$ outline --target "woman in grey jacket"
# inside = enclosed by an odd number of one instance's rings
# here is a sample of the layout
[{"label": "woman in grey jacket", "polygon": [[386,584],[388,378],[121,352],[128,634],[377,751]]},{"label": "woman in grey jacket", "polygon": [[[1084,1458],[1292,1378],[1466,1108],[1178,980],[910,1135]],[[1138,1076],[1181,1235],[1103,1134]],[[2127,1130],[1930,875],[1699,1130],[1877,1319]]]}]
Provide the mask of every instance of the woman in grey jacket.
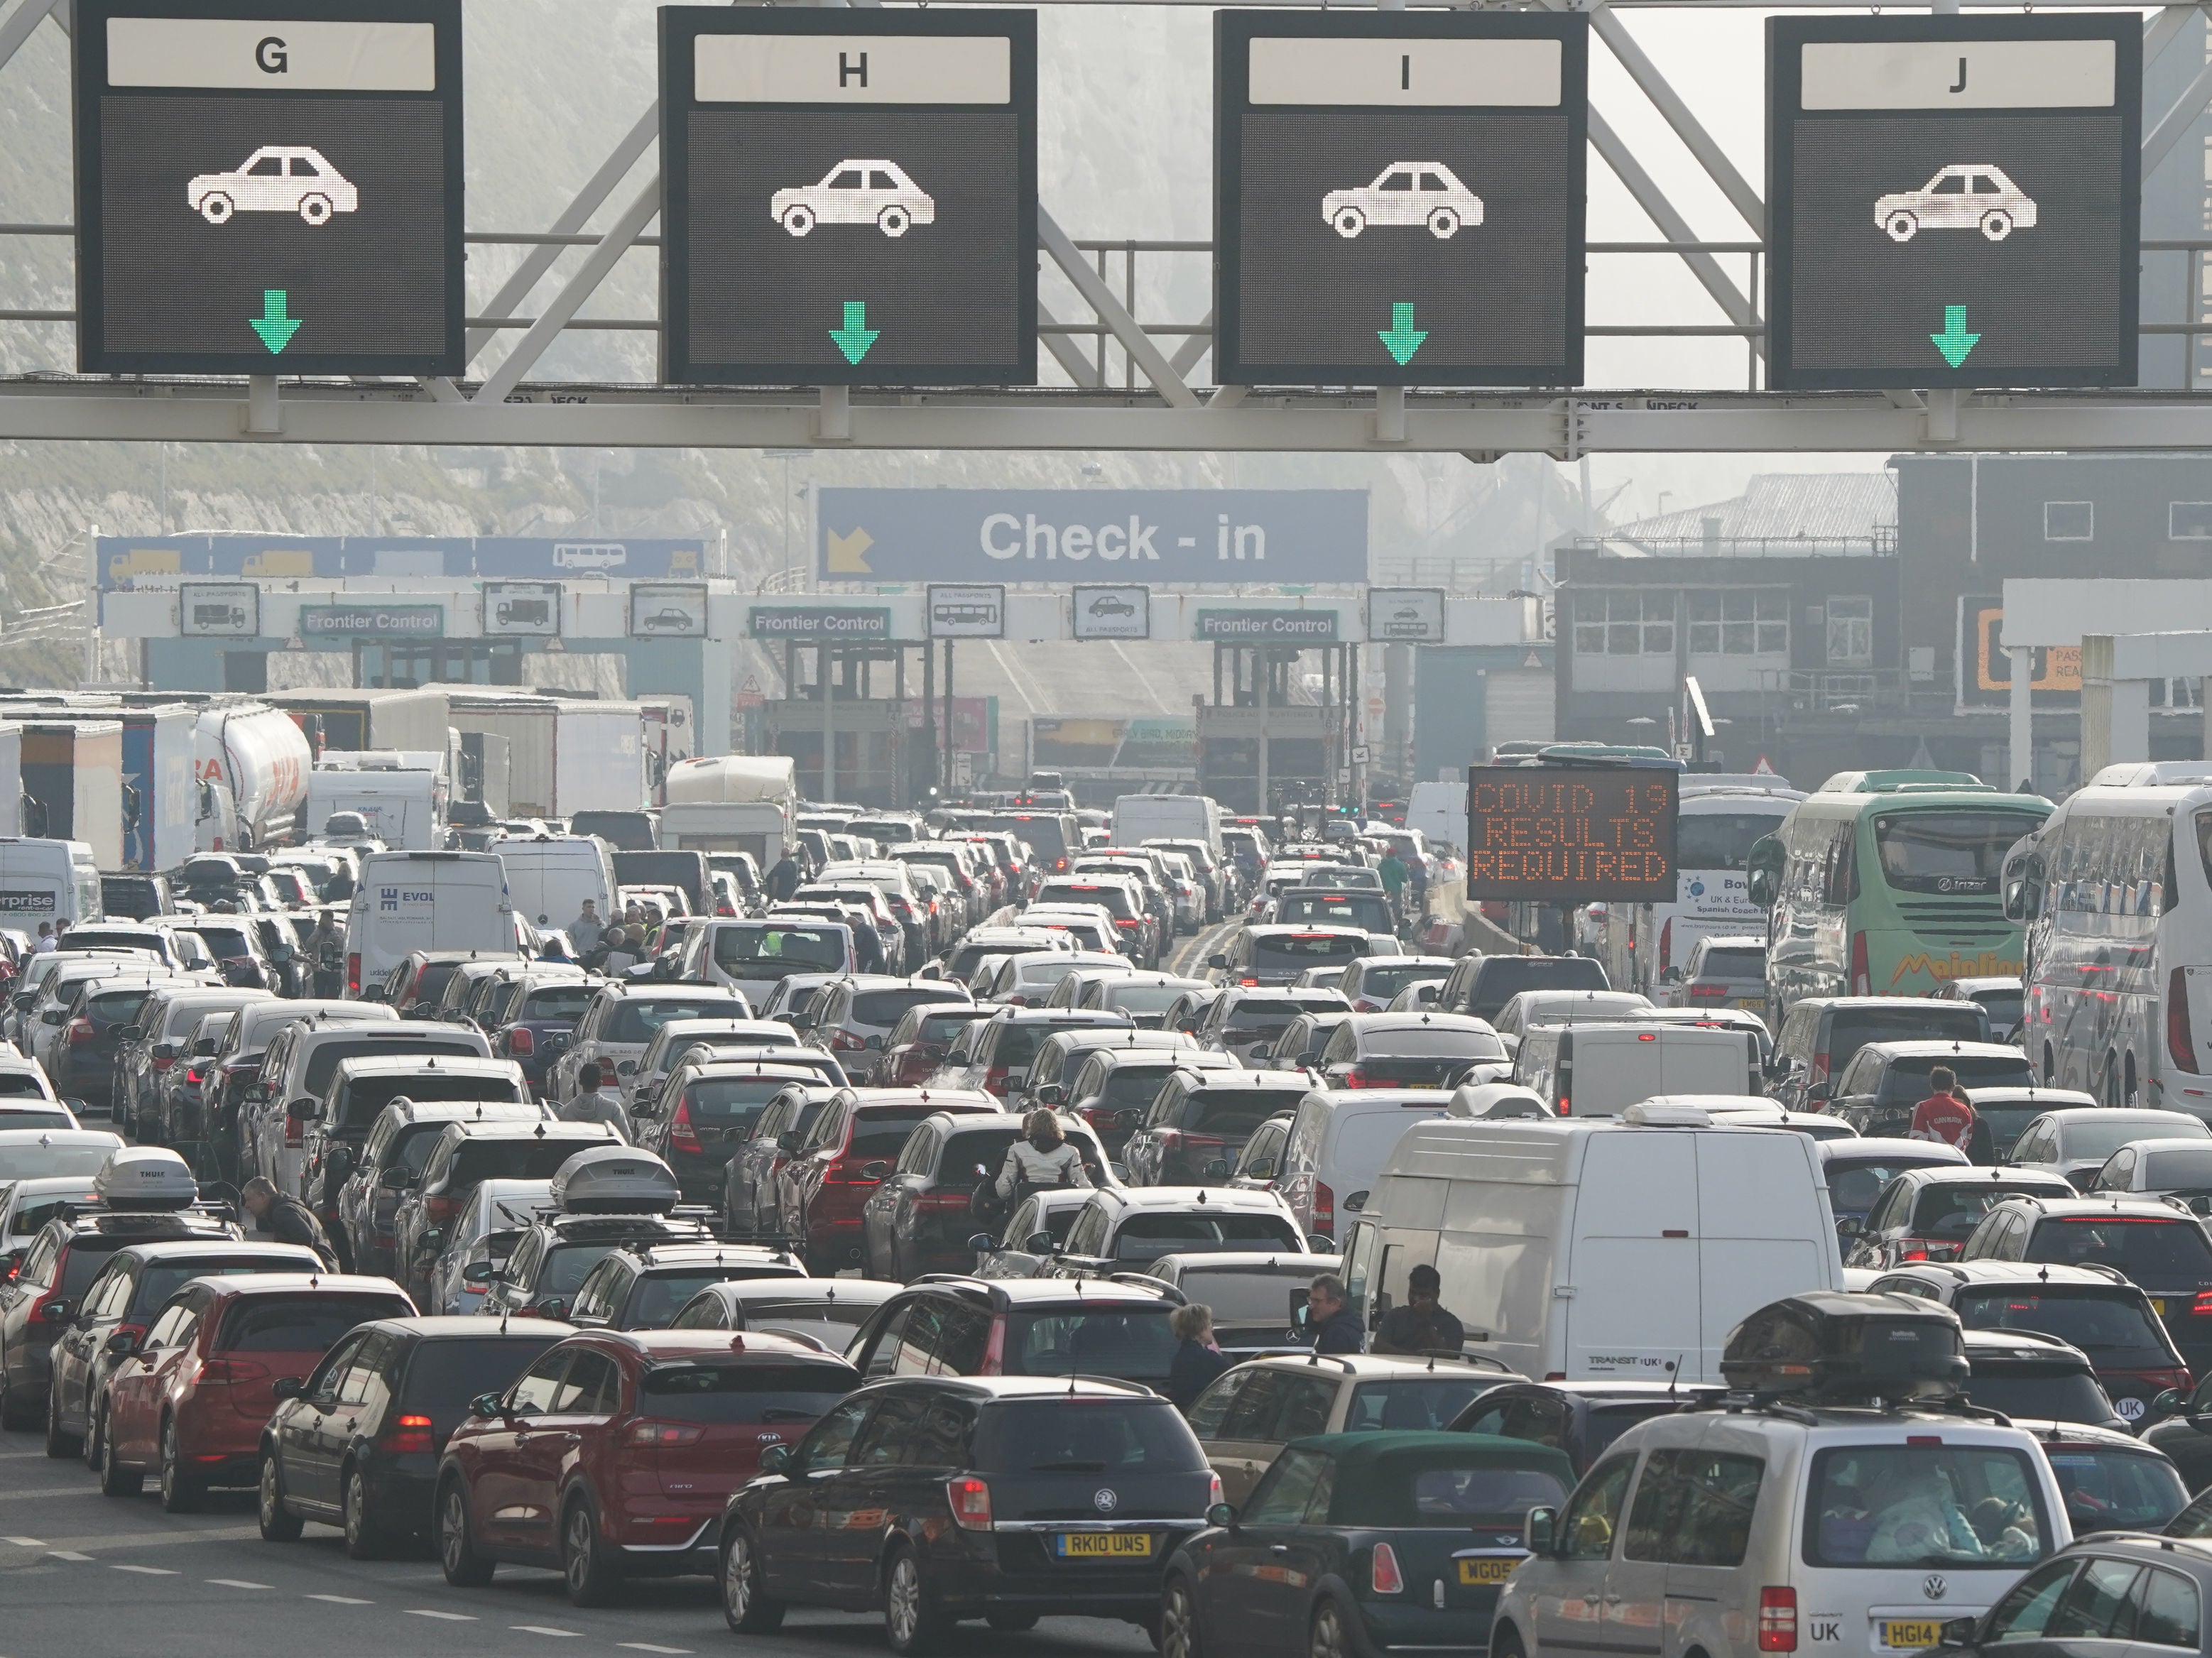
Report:
[{"label": "woman in grey jacket", "polygon": [[1066,1139],[1055,1114],[1049,1108],[1037,1108],[1024,1118],[1024,1137],[1011,1145],[995,1186],[1000,1196],[1012,1205],[1032,1191],[1042,1188],[1088,1188],[1092,1186],[1078,1149]]}]

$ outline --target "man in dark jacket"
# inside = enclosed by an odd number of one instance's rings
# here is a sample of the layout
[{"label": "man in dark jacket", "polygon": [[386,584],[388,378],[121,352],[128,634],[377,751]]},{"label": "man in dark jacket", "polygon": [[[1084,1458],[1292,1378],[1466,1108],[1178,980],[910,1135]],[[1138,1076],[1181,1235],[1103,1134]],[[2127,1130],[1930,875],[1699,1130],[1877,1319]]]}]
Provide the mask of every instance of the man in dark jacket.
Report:
[{"label": "man in dark jacket", "polygon": [[1346,1287],[1340,1278],[1333,1273],[1322,1273],[1310,1281],[1307,1305],[1309,1324],[1316,1333],[1315,1352],[1321,1354],[1360,1354],[1366,1350],[1365,1331],[1359,1317],[1349,1308]]},{"label": "man in dark jacket", "polygon": [[339,1260],[324,1228],[311,1209],[299,1199],[279,1193],[265,1177],[256,1176],[246,1183],[241,1194],[243,1207],[254,1217],[258,1226],[276,1242],[301,1245],[313,1250],[330,1271],[339,1271]]},{"label": "man in dark jacket", "polygon": [[788,902],[803,881],[803,872],[794,857],[787,850],[763,878],[768,896],[773,902]]},{"label": "man in dark jacket", "polygon": [[1461,1321],[1440,1306],[1440,1274],[1433,1266],[1418,1263],[1408,1273],[1407,1304],[1385,1313],[1376,1333],[1374,1351],[1415,1356],[1439,1352],[1460,1355],[1465,1335]]}]

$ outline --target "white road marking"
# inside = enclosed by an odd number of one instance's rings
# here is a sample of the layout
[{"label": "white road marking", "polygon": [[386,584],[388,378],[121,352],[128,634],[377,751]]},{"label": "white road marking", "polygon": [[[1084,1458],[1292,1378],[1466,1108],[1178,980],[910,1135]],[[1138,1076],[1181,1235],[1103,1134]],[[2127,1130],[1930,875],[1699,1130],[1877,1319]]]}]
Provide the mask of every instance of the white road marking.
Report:
[{"label": "white road marking", "polygon": [[45,1547],[44,1540],[21,1536],[6,1536],[0,1540],[17,1546],[35,1547]]},{"label": "white road marking", "polygon": [[559,1637],[579,1637],[582,1632],[571,1631],[552,1626],[528,1625],[509,1626],[514,1631]]},{"label": "white road marking", "polygon": [[27,1500],[56,1497],[76,1496],[80,1497],[88,1494],[88,1488],[82,1485],[64,1487],[46,1487],[0,1491],[0,1501]]},{"label": "white road marking", "polygon": [[225,1578],[206,1579],[210,1584],[246,1589],[264,1590],[271,1588],[272,1585],[245,1580]]},{"label": "white road marking", "polygon": [[411,1608],[405,1610],[407,1615],[413,1615],[446,1621],[478,1621],[474,1616],[431,1609]]},{"label": "white road marking", "polygon": [[54,1550],[50,1552],[51,1558],[74,1562],[88,1562],[93,1558],[90,1555],[78,1552],[65,1550]]},{"label": "white road marking", "polygon": [[629,1649],[662,1655],[689,1655],[693,1649],[679,1649],[645,1643],[632,1642],[617,1643],[619,1647]]},{"label": "white road marking", "polygon": [[354,1597],[326,1594],[311,1594],[302,1597],[322,1602],[349,1606],[364,1606],[375,1604],[372,1600]]},{"label": "white road marking", "polygon": [[110,1563],[111,1570],[142,1575],[176,1576],[181,1574],[175,1570],[126,1563]]}]

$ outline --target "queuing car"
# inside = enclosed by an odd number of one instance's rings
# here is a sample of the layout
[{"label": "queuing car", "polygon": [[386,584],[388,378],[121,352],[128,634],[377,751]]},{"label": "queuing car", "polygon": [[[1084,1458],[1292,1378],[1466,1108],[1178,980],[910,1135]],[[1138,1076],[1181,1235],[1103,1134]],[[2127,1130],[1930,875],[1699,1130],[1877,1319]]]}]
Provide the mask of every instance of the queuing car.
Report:
[{"label": "queuing car", "polygon": [[1035,1278],[1039,1275],[1064,1242],[1075,1218],[1087,1203],[1091,1193],[1085,1188],[1048,1188],[1033,1192],[1015,1207],[995,1237],[988,1231],[975,1233],[967,1241],[975,1254],[975,1276],[986,1279]]},{"label": "queuing car", "polygon": [[483,1263],[499,1268],[532,1223],[535,1210],[551,1207],[550,1180],[492,1179],[483,1180],[469,1191],[458,1214],[438,1229],[424,1248],[435,1254],[417,1302],[428,1315],[449,1315],[477,1313],[489,1291],[491,1274],[468,1275],[469,1267]]},{"label": "queuing car", "polygon": [[1936,1164],[1897,1171],[1863,1220],[1838,1229],[1847,1245],[1844,1264],[1850,1267],[1880,1269],[1954,1260],[1981,1218],[1996,1203],[2017,1195],[2063,1199],[2075,1195],[2073,1187],[2060,1176],[2045,1171]]},{"label": "queuing car", "polygon": [[1826,1099],[1859,1049],[1868,1043],[1926,1040],[1987,1044],[1991,1039],[1990,1016],[1978,1004],[1942,1001],[1931,998],[1871,997],[1806,997],[1793,1002],[1781,1019],[1769,1064],[1774,1096],[1788,1108],[1813,1109]]},{"label": "queuing car", "polygon": [[789,1253],[760,1247],[714,1242],[659,1243],[640,1240],[607,1252],[578,1287],[565,1314],[566,1321],[578,1328],[632,1330],[665,1328],[700,1290],[714,1282],[800,1278],[807,1275]]},{"label": "queuing car", "polygon": [[1094,1190],[1043,1272],[1045,1277],[1071,1278],[1140,1270],[1165,1254],[1279,1249],[1293,1253],[1313,1253],[1313,1245],[1301,1236],[1286,1203],[1273,1191],[1237,1190],[1225,1187],[1149,1186]]},{"label": "queuing car", "polygon": [[1830,1201],[1839,1237],[1855,1236],[1893,1181],[1905,1170],[1941,1166],[1965,1167],[1968,1162],[1964,1152],[1939,1142],[1897,1139],[1857,1138],[1824,1141],[1816,1148],[1830,1192]]},{"label": "queuing car", "polygon": [[[1103,1617],[1157,1627],[1164,1564],[1174,1547],[1200,1529],[1218,1491],[1194,1439],[1172,1404],[1146,1390],[1093,1377],[990,1378],[947,1375],[902,1376],[862,1388],[836,1405],[796,1445],[775,1447],[763,1458],[763,1476],[735,1495],[721,1527],[720,1577],[725,1616],[733,1630],[753,1637],[774,1631],[793,1604],[881,1610],[890,1649],[902,1655],[939,1647],[957,1619],[981,1618],[1001,1632],[1027,1630],[1042,1615]],[[823,1530],[818,1514],[881,1508],[890,1523]]]},{"label": "queuing car", "polygon": [[1501,1041],[1486,1021],[1464,1016],[1423,1012],[1354,1015],[1334,1030],[1316,1061],[1328,1088],[1453,1088],[1463,1080],[1490,1081],[1508,1072],[1511,1061]]},{"label": "queuing car", "polygon": [[782,1090],[793,1084],[819,1085],[830,1080],[814,1064],[814,1052],[793,1049],[789,1063],[780,1057],[786,1049],[749,1060],[720,1058],[719,1049],[697,1056],[702,1062],[678,1066],[653,1100],[641,1102],[632,1114],[634,1143],[660,1156],[675,1172],[685,1200],[713,1204],[723,1199],[731,1161],[770,1102]]},{"label": "queuing car", "polygon": [[398,1277],[412,1291],[426,1288],[434,1262],[453,1238],[450,1229],[480,1183],[489,1180],[549,1181],[568,1158],[580,1151],[620,1144],[619,1133],[607,1124],[499,1115],[479,1120],[472,1115],[444,1124],[428,1149],[419,1177],[402,1189],[391,1218],[392,1254]]},{"label": "queuing car", "polygon": [[1167,1377],[1176,1345],[1168,1322],[1179,1300],[1160,1285],[1132,1280],[1071,1282],[1044,1278],[1008,1279],[951,1277],[919,1282],[890,1298],[863,1325],[845,1352],[868,1379],[893,1375],[954,1375],[1111,1377],[1158,1388]]},{"label": "queuing car", "polygon": [[1725,1388],[1607,1378],[1583,1380],[1509,1381],[1485,1393],[1468,1405],[1449,1425],[1455,1431],[1499,1436],[1556,1448],[1565,1455],[1578,1479],[1631,1427],[1655,1417],[1674,1413],[1687,1404],[1708,1404],[1724,1394]]},{"label": "queuing car", "polygon": [[2063,1176],[2079,1189],[2086,1188],[2114,1153],[2130,1142],[2156,1139],[2212,1140],[2212,1126],[2187,1113],[2151,1108],[2088,1105],[2047,1109],[2021,1129],[2008,1159],[2010,1166],[2045,1169]]},{"label": "queuing car", "polygon": [[717,1280],[701,1288],[669,1323],[672,1330],[757,1331],[816,1340],[832,1351],[843,1351],[866,1318],[903,1286],[878,1279],[860,1278],[812,1279],[775,1277]]},{"label": "queuing car", "polygon": [[1938,1066],[1951,1070],[1971,1099],[1978,1087],[2025,1087],[2035,1081],[2027,1057],[2020,1049],[1995,1043],[1924,1040],[1869,1042],[1862,1047],[1839,1077],[1824,1108],[1851,1123],[1863,1136],[1900,1137],[1909,1133],[1915,1107],[1931,1094],[1930,1074]]},{"label": "queuing car", "polygon": [[2006,1418],[2060,1421],[2124,1433],[2128,1426],[2099,1383],[2094,1368],[2086,1354],[2063,1339],[2033,1330],[1984,1328],[1966,1330],[1962,1341],[1971,1371],[1964,1385],[1964,1395],[1973,1406],[2002,1413]]},{"label": "queuing car", "polygon": [[359,1157],[347,1174],[334,1200],[336,1227],[346,1236],[348,1258],[359,1271],[399,1278],[396,1228],[397,1213],[408,1194],[417,1184],[447,1125],[454,1123],[518,1122],[530,1125],[546,1121],[547,1113],[535,1100],[416,1101],[401,1096],[386,1103],[362,1142]]},{"label": "queuing car", "polygon": [[447,1441],[437,1473],[435,1518],[441,1567],[449,1584],[471,1588],[488,1583],[501,1561],[559,1570],[572,1602],[586,1606],[608,1604],[628,1578],[714,1572],[725,1503],[758,1473],[764,1453],[798,1438],[859,1381],[846,1362],[786,1337],[692,1331],[597,1332],[575,1334],[543,1351],[508,1388],[479,1396]]},{"label": "queuing car", "polygon": [[348,1333],[302,1380],[287,1379],[275,1388],[277,1402],[260,1435],[257,1509],[260,1535],[270,1543],[297,1540],[308,1521],[340,1527],[349,1557],[366,1560],[431,1537],[435,1475],[441,1452],[473,1400],[506,1387],[549,1346],[571,1333],[566,1325],[525,1317],[495,1323],[475,1318],[419,1317],[376,1318]]},{"label": "queuing car", "polygon": [[863,1210],[870,1194],[891,1174],[908,1139],[924,1120],[938,1115],[1006,1121],[999,1102],[981,1094],[942,1090],[843,1090],[836,1095],[782,1161],[775,1178],[774,1212],[778,1236],[787,1240],[817,1277],[866,1263]]},{"label": "queuing car", "polygon": [[[895,1163],[866,1199],[861,1210],[864,1271],[872,1278],[908,1282],[925,1272],[963,1272],[972,1264],[976,1193],[994,1190],[1011,1149],[1024,1134],[1024,1121],[1009,1114],[943,1111],[924,1117],[909,1133]],[[1087,1178],[1092,1187],[1116,1185],[1105,1149],[1085,1122],[1062,1118],[1061,1133],[1079,1152]]]},{"label": "queuing car", "polygon": [[1191,1186],[1204,1181],[1226,1181],[1244,1144],[1263,1122],[1279,1111],[1296,1108],[1314,1084],[1304,1072],[1254,1070],[1203,1070],[1178,1068],[1168,1076],[1150,1103],[1133,1121],[1117,1116],[1115,1127],[1128,1131],[1121,1155],[1130,1184],[1138,1187]]},{"label": "queuing car", "polygon": [[1364,1013],[1388,1011],[1390,1003],[1410,984],[1425,981],[1443,981],[1453,969],[1455,958],[1441,956],[1365,956],[1355,958],[1343,969],[1338,982],[1333,987],[1347,998],[1352,1011]]}]

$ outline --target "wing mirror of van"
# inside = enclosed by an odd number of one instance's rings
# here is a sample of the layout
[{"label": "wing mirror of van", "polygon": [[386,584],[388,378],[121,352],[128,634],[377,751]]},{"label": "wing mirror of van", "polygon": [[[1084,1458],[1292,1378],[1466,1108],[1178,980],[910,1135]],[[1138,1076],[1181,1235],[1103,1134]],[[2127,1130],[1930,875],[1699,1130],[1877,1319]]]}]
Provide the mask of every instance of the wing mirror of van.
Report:
[{"label": "wing mirror of van", "polygon": [[1557,1511],[1554,1507],[1540,1505],[1530,1509],[1524,1516],[1522,1529],[1522,1546],[1532,1556],[1543,1557],[1554,1552]]},{"label": "wing mirror of van", "polygon": [[1747,893],[1752,902],[1761,908],[1771,908],[1778,899],[1781,878],[1786,861],[1786,849],[1778,835],[1766,835],[1754,843],[1747,859]]}]

